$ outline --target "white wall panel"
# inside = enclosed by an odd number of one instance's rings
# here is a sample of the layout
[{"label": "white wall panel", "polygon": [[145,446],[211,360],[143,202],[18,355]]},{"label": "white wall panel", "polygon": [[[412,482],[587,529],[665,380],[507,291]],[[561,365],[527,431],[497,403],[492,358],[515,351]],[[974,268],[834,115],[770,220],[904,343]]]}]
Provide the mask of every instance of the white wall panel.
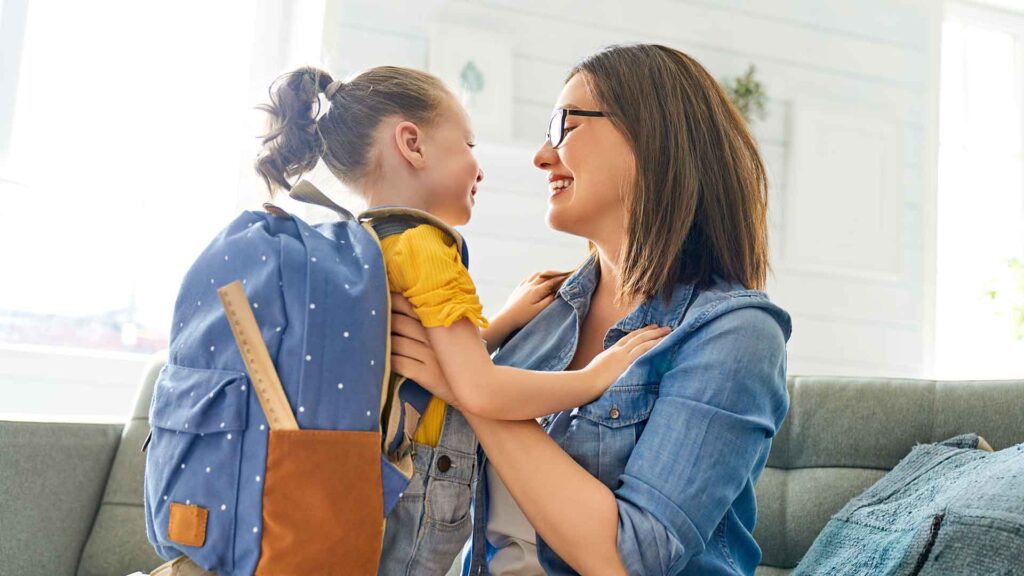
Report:
[{"label": "white wall panel", "polygon": [[[768,287],[770,296],[793,314],[794,334],[790,344],[790,373],[920,376],[925,336],[923,221],[928,199],[925,147],[932,87],[930,75],[936,4],[925,0],[689,0],[562,2],[543,0],[404,0],[385,4],[363,0],[328,0],[324,55],[335,73],[383,63],[425,67],[429,59],[430,29],[447,24],[474,27],[513,39],[512,140],[481,143],[476,152],[486,173],[472,222],[463,229],[474,254],[471,268],[487,312],[494,313],[520,278],[540,269],[573,267],[585,256],[585,242],[548,230],[545,221],[547,191],[544,175],[532,166],[532,155],[542,141],[549,114],[572,63],[605,45],[635,41],[665,43],[696,57],[717,78],[741,74],[753,63],[770,96],[768,119],[753,124],[770,176],[770,218],[774,273]],[[800,126],[804,102],[817,103],[818,119]]]}]

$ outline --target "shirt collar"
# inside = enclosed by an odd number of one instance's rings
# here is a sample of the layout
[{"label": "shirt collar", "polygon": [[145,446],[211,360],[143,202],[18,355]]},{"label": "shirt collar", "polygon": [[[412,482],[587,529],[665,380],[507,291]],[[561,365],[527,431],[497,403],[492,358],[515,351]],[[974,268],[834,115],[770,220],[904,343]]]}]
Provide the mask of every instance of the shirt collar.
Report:
[{"label": "shirt collar", "polygon": [[573,307],[582,319],[589,309],[590,299],[597,284],[597,253],[592,253],[582,265],[567,279],[563,283],[559,290],[559,295]]},{"label": "shirt collar", "polygon": [[[681,323],[685,311],[694,291],[693,283],[681,282],[676,285],[668,302],[659,294],[645,300],[610,329],[605,337],[605,348],[626,334],[650,324],[661,326],[669,326],[674,329]],[[584,317],[589,310],[590,300],[598,282],[597,254],[593,252],[573,275],[565,281],[559,291],[560,296],[575,309],[580,318]]]},{"label": "shirt collar", "polygon": [[604,347],[607,348],[624,336],[633,331],[652,324],[659,326],[667,326],[674,330],[681,322],[693,292],[693,283],[677,283],[667,303],[660,294],[648,298],[613,326],[605,336]]}]

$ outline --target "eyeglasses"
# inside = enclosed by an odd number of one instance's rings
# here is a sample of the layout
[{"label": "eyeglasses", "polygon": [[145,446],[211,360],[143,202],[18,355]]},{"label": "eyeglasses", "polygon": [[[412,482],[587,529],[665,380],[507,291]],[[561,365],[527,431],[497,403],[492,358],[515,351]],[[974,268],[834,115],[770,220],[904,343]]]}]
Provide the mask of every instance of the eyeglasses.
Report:
[{"label": "eyeglasses", "polygon": [[565,128],[565,123],[567,116],[602,117],[607,116],[605,112],[574,109],[557,108],[553,113],[548,126],[547,138],[553,149],[557,149],[562,143],[566,135]]}]

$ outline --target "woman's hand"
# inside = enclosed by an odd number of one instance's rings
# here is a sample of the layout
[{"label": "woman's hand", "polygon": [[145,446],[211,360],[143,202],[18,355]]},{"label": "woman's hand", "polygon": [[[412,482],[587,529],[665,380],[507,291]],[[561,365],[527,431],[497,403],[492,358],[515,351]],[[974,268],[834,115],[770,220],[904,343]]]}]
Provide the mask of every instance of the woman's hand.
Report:
[{"label": "woman's hand", "polygon": [[410,302],[401,293],[391,293],[391,366],[394,371],[416,382],[446,403],[458,409],[459,404],[450,387],[430,344],[426,330],[416,314]]}]

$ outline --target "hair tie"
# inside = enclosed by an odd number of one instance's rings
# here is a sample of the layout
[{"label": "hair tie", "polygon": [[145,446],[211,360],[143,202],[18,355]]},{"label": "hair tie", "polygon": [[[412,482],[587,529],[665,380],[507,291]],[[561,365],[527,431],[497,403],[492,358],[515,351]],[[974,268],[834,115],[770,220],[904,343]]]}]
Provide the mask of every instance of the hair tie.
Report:
[{"label": "hair tie", "polygon": [[338,90],[344,86],[344,82],[341,80],[336,80],[332,82],[324,89],[323,93],[328,100],[332,100],[334,95]]}]

